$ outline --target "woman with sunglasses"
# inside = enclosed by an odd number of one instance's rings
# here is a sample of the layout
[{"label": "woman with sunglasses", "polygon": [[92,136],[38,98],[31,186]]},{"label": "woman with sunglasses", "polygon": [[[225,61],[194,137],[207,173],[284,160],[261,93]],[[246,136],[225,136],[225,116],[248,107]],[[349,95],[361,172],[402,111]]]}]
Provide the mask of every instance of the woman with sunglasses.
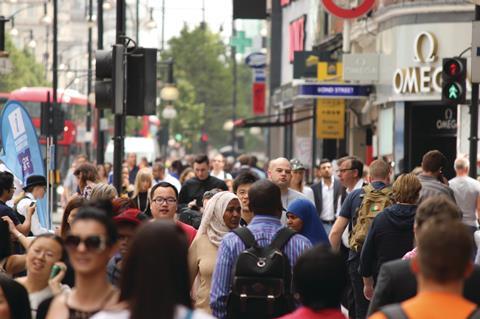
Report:
[{"label": "woman with sunglasses", "polygon": [[6,276],[0,274],[0,318],[5,319],[31,319],[30,302],[29,304],[28,294],[25,288],[20,284]]},{"label": "woman with sunglasses", "polygon": [[225,191],[216,194],[209,200],[205,208],[200,226],[196,236],[189,249],[189,265],[191,285],[198,275],[198,288],[194,290],[195,308],[201,309],[207,312],[211,313],[209,296],[213,271],[216,263],[218,248],[223,237],[229,232],[239,226],[241,215],[241,206],[238,197],[233,193]]},{"label": "woman with sunglasses", "polygon": [[121,303],[112,309],[103,311],[95,315],[90,319],[128,319],[132,318],[151,319],[214,319],[210,315],[197,311],[192,310],[188,269],[187,262],[187,254],[188,246],[187,239],[181,227],[166,220],[160,220],[143,224],[134,236],[123,266],[121,281]]},{"label": "woman with sunglasses", "polygon": [[289,204],[287,210],[287,226],[302,235],[309,239],[312,245],[321,244],[329,245],[328,237],[319,217],[316,209],[312,202],[305,198],[299,198]]},{"label": "woman with sunglasses", "polygon": [[75,286],[70,292],[60,295],[53,300],[46,319],[82,319],[89,318],[101,310],[117,303],[119,292],[107,281],[106,266],[110,258],[116,250],[117,232],[115,225],[105,212],[92,207],[82,207],[71,224],[70,232],[65,239],[65,245],[70,257],[70,261],[75,271]]}]

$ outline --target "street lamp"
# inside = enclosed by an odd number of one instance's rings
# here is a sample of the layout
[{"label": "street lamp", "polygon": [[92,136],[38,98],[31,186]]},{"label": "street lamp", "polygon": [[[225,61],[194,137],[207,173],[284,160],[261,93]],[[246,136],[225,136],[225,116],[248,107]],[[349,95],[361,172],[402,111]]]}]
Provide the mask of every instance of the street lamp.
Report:
[{"label": "street lamp", "polygon": [[164,108],[162,112],[162,117],[166,120],[171,120],[176,118],[177,114],[177,112],[172,104],[167,104]]},{"label": "street lamp", "polygon": [[14,17],[12,17],[11,20],[11,27],[10,34],[13,38],[14,37],[18,36],[18,29],[15,28]]},{"label": "street lamp", "polygon": [[35,49],[36,46],[36,42],[33,35],[33,30],[30,30],[29,42],[28,42],[27,46],[32,49]]},{"label": "street lamp", "polygon": [[157,26],[157,24],[153,17],[153,8],[149,8],[149,19],[145,24],[146,27],[151,30],[151,29],[155,29]]},{"label": "street lamp", "polygon": [[42,5],[44,6],[44,13],[40,20],[40,23],[44,25],[51,25],[53,21],[52,17],[48,15],[47,7],[47,3],[46,2]]}]

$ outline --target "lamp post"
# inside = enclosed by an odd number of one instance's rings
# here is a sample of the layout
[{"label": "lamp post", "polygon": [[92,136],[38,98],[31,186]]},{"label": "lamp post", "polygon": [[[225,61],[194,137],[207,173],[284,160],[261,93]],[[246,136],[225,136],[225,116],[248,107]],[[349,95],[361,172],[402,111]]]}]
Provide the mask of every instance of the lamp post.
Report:
[{"label": "lamp post", "polygon": [[179,92],[175,85],[173,67],[174,63],[174,59],[170,59],[164,63],[168,66],[167,80],[165,85],[162,89],[160,93],[161,100],[166,103],[163,109],[162,114],[162,118],[166,120],[165,126],[163,131],[164,137],[161,144],[165,157],[168,155],[168,144],[170,133],[170,121],[176,117],[177,113],[172,103],[177,100],[179,96]]},{"label": "lamp post", "polygon": [[[92,57],[93,53],[92,46],[92,39],[93,17],[93,1],[89,0],[88,15],[88,66],[87,89],[87,96],[90,97],[92,90]],[[89,132],[91,131],[92,113],[92,105],[89,97],[87,101],[87,110],[86,127],[86,131]],[[87,139],[86,146],[86,155],[88,159],[90,159],[91,151],[91,146],[90,139]]]},{"label": "lamp post", "polygon": [[[96,121],[97,131],[96,129],[97,137],[97,147],[96,156],[97,164],[104,164],[105,142],[105,136],[102,125],[102,120],[104,116],[104,110],[97,108],[97,114]],[[107,10],[112,7],[112,3],[108,0],[104,2],[104,0],[97,0],[97,50],[103,50],[103,13],[104,9]]]}]

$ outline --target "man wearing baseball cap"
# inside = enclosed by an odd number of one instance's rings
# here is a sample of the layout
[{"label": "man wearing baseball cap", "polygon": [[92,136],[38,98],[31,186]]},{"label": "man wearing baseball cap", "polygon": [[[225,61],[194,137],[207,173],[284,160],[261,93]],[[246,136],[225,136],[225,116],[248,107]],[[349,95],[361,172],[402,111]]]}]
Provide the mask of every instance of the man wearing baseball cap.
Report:
[{"label": "man wearing baseball cap", "polygon": [[143,221],[148,220],[148,217],[139,210],[131,208],[133,209],[128,209],[116,216],[112,218],[117,226],[119,249],[116,255],[112,257],[107,266],[107,275],[109,280],[113,285],[118,286],[122,267],[122,261],[128,250],[128,245],[136,230]]}]

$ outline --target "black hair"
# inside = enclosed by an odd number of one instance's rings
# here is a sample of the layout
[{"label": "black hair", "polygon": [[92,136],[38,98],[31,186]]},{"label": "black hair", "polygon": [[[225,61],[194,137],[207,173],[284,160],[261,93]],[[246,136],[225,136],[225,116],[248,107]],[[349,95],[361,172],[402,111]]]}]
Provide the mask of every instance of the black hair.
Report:
[{"label": "black hair", "polygon": [[166,188],[172,188],[174,191],[176,199],[178,200],[178,195],[179,197],[178,191],[176,187],[170,183],[166,182],[159,182],[152,187],[150,191],[150,198],[152,201],[155,192],[157,188],[161,187]]},{"label": "black hair", "polygon": [[233,184],[233,192],[236,193],[239,186],[246,184],[252,184],[259,180],[259,178],[256,174],[249,171],[245,171],[241,173],[234,179]]},{"label": "black hair", "polygon": [[3,195],[5,191],[10,191],[14,184],[14,176],[10,172],[4,171],[5,172],[0,172],[0,196],[2,196]]},{"label": "black hair", "polygon": [[207,155],[203,154],[199,154],[201,155],[197,155],[194,160],[194,163],[200,164],[202,163],[206,163],[207,165],[209,164],[209,160]]},{"label": "black hair", "polygon": [[89,206],[85,206],[80,208],[72,223],[72,225],[81,220],[93,220],[103,225],[107,234],[107,244],[110,246],[114,245],[117,241],[118,235],[116,226],[111,217],[108,216],[106,212],[97,208]]},{"label": "black hair", "polygon": [[303,305],[316,311],[327,308],[337,308],[339,307],[343,292],[347,282],[347,276],[346,278],[347,269],[342,257],[338,254],[331,251],[328,247],[321,245],[317,245],[300,256],[295,265],[293,271],[293,281],[295,291],[300,295],[300,299]]},{"label": "black hair", "polygon": [[0,274],[0,287],[3,293],[8,305],[10,313],[10,317],[16,319],[31,319],[31,312],[30,303],[27,290],[20,284],[14,280],[4,275]]},{"label": "black hair", "polygon": [[9,227],[7,222],[3,220],[0,219],[0,260],[2,260],[8,257],[12,254],[12,244],[10,236]]},{"label": "black hair", "polygon": [[188,251],[187,239],[181,227],[170,221],[158,221],[146,223],[141,226],[132,239],[129,251],[124,259],[120,283],[120,301],[126,301],[130,306],[131,318],[153,319],[160,318],[173,318],[176,306],[181,305],[191,309],[192,307],[190,296],[190,283],[187,259]]},{"label": "black hair", "polygon": [[267,215],[276,216],[281,214],[282,210],[281,193],[280,189],[277,185],[270,181],[265,179],[263,179],[253,183],[248,192],[249,202],[249,207],[250,211],[254,213],[254,215]]},{"label": "black hair", "polygon": [[208,191],[206,191],[203,195],[202,200],[209,199],[213,198],[212,197],[218,193],[223,191],[224,190],[217,188],[213,188],[215,189],[212,189]]},{"label": "black hair", "polygon": [[324,164],[327,163],[331,163],[330,159],[326,158],[322,158],[324,159],[321,159],[317,167],[319,167]]}]

